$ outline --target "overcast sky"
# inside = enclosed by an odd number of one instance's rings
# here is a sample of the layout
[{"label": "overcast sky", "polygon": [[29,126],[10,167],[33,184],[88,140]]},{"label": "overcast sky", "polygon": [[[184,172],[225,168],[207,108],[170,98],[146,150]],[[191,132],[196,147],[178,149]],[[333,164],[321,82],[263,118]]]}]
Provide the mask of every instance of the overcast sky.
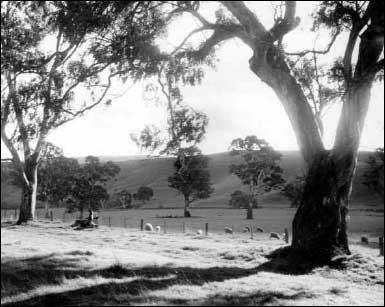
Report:
[{"label": "overcast sky", "polygon": [[[218,51],[219,62],[215,71],[207,69],[206,76],[200,86],[184,88],[182,93],[186,102],[193,107],[206,113],[210,119],[206,136],[200,147],[205,154],[226,151],[232,139],[252,134],[265,139],[278,150],[299,150],[293,130],[281,104],[271,89],[257,78],[248,68],[248,60],[252,54],[249,48],[238,41],[234,40],[223,45]],[[125,94],[114,100],[110,107],[100,106],[85,115],[59,128],[51,133],[48,139],[58,146],[62,147],[66,156],[107,155],[134,155],[143,154],[128,137],[131,132],[137,133],[147,124],[155,124],[161,127],[165,126],[166,117],[164,108],[155,106],[143,100],[143,83],[132,85],[128,82],[124,84],[116,84],[113,88],[113,93]],[[361,142],[361,150],[370,150],[383,145],[384,133],[384,99],[383,82],[373,87],[370,107]],[[297,12],[302,18],[301,25],[292,33],[285,38],[285,44],[292,50],[298,50],[305,47],[312,47],[315,35],[308,32],[312,20],[308,17],[315,3],[299,2]],[[198,23],[191,19],[184,19],[182,24],[179,20],[172,26],[164,48],[179,44],[190,28],[197,27]],[[334,108],[330,109],[325,118],[325,143],[328,148],[333,144],[335,130],[341,105],[337,104]],[[255,11],[267,28],[271,26],[271,4],[267,1],[261,4],[256,4]],[[333,56],[342,54],[344,42],[342,38],[331,52]],[[318,43],[321,48],[328,40],[327,36],[319,35]],[[2,143],[2,157],[9,156]],[[210,19],[211,6],[204,11]],[[323,61],[328,61],[332,57],[326,57]],[[195,39],[203,38],[202,34]]]}]

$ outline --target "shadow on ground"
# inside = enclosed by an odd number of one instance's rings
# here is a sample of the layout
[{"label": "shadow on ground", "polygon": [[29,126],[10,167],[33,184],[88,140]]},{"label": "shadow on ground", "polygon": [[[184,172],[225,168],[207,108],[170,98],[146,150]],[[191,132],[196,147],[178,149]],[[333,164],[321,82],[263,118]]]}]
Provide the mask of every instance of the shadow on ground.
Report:
[{"label": "shadow on ground", "polygon": [[[186,285],[201,286],[208,282],[220,282],[230,279],[235,279],[257,274],[262,271],[286,274],[299,274],[308,273],[312,268],[294,266],[282,257],[275,257],[257,267],[249,269],[237,267],[219,267],[203,268],[156,266],[146,267],[135,269],[125,267],[121,265],[114,265],[107,268],[95,270],[89,270],[79,267],[79,263],[91,256],[92,252],[74,251],[66,254],[50,254],[22,259],[13,259],[3,260],[1,266],[1,294],[2,300],[7,297],[18,295],[44,286],[60,286],[64,280],[69,280],[77,278],[95,278],[100,277],[108,279],[105,283],[97,285],[83,286],[78,289],[67,291],[58,289],[56,293],[41,295],[37,294],[25,300],[18,299],[12,302],[2,304],[2,306],[37,305],[63,306],[80,305],[128,305],[143,304],[150,302],[157,302],[157,298],[147,296],[146,291],[165,290],[172,285]],[[272,305],[277,299],[295,300],[310,295],[300,290],[291,296],[278,291],[270,292],[256,289],[253,295],[247,297],[243,295],[237,296],[217,295],[208,298],[203,301],[166,299],[162,304],[187,305],[191,304],[198,305]],[[117,279],[133,277],[133,280],[126,282],[107,281],[111,278]]]}]

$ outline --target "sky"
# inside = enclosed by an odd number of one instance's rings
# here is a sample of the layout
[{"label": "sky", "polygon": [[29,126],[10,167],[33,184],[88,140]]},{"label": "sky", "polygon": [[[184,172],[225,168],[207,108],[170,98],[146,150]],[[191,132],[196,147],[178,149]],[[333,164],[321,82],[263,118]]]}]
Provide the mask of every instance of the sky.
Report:
[{"label": "sky", "polygon": [[[205,154],[227,151],[232,139],[253,134],[268,141],[277,150],[298,150],[296,139],[288,118],[280,102],[271,89],[249,70],[248,61],[252,54],[250,49],[239,41],[233,40],[222,45],[217,53],[219,61],[215,70],[208,68],[201,85],[183,88],[182,92],[185,102],[196,109],[205,112],[209,118],[206,136],[199,146]],[[119,82],[113,85],[112,94],[120,94],[121,97],[114,99],[111,106],[101,105],[75,120],[60,127],[49,135],[48,140],[62,148],[66,156],[77,157],[89,155],[106,156],[124,156],[145,154],[130,140],[129,133],[139,133],[148,123],[165,128],[166,118],[165,108],[146,101],[143,96],[143,89],[146,82],[131,85],[129,81],[123,84]],[[361,141],[361,150],[372,150],[383,145],[384,133],[384,95],[383,82],[372,87],[371,101]],[[291,51],[312,47],[317,33],[310,33],[311,19],[309,15],[314,7],[314,3],[299,1],[296,13],[302,17],[300,26],[286,37],[284,42]],[[199,25],[196,20],[184,17],[183,21],[177,20],[170,28],[166,42],[162,41],[162,48],[169,49],[178,44],[189,31]],[[338,102],[334,107],[329,110],[324,118],[325,128],[324,142],[327,148],[332,147],[341,106]],[[267,29],[272,25],[272,11],[270,1],[250,5]],[[326,63],[343,51],[344,39],[343,37],[323,60]],[[317,45],[320,49],[328,43],[328,37],[319,32]],[[203,13],[207,18],[211,18],[214,4],[206,2]],[[209,34],[202,33],[193,38],[192,43],[196,43]],[[2,144],[2,158],[10,155]]]}]

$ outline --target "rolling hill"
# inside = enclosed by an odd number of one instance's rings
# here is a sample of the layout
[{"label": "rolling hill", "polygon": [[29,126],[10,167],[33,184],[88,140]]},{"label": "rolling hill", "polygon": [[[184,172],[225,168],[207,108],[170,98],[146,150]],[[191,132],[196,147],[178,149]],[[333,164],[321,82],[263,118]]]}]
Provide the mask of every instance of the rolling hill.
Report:
[{"label": "rolling hill", "polygon": [[[100,157],[102,161],[112,160],[119,165],[121,169],[120,174],[107,185],[109,192],[114,193],[124,188],[134,193],[141,186],[146,185],[150,187],[154,190],[155,198],[144,207],[175,207],[183,205],[183,200],[177,191],[168,187],[167,178],[173,173],[173,159],[169,158],[123,157]],[[237,157],[231,157],[227,152],[209,155],[210,159],[209,163],[212,183],[215,190],[213,194],[209,199],[198,201],[192,206],[199,207],[227,207],[230,194],[237,189],[242,189],[242,185],[236,176],[229,174],[228,167]],[[383,207],[383,200],[377,195],[368,190],[362,183],[362,175],[367,167],[366,161],[370,152],[361,152],[359,156],[357,171],[354,183],[351,203],[353,207],[362,206],[376,206]],[[282,158],[281,165],[284,170],[284,175],[287,180],[291,180],[304,172],[304,162],[299,152],[295,151],[284,151]],[[20,197],[20,191],[16,188],[2,182],[1,199],[1,203],[2,207],[12,208],[19,205]],[[260,202],[261,206],[288,206],[288,201],[278,191],[274,191],[261,197]],[[83,161],[83,157],[78,160]]]}]

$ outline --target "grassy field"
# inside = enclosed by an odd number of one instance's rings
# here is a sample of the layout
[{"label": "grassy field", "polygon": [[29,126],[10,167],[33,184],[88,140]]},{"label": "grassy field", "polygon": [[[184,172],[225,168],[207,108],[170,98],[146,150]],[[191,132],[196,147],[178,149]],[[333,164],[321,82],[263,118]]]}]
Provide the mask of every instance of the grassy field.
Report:
[{"label": "grassy field", "polygon": [[26,226],[15,226],[9,223],[2,223],[1,236],[1,306],[40,305],[60,306],[83,305],[266,305],[304,306],[317,305],[333,306],[354,305],[379,306],[384,304],[384,258],[378,256],[378,249],[352,242],[352,256],[335,262],[331,267],[315,267],[294,266],[282,259],[268,259],[267,255],[272,251],[285,245],[283,241],[266,239],[263,235],[250,239],[248,235],[238,233],[234,235],[212,234],[207,237],[193,234],[141,232],[137,229],[111,228],[104,226],[91,230],[75,231],[68,224],[59,222],[36,222]]},{"label": "grassy field", "polygon": [[[96,213],[99,217],[99,224],[114,227],[140,228],[140,223],[141,219],[152,224],[161,226],[162,230],[166,224],[166,231],[170,232],[181,233],[183,229],[184,222],[186,231],[195,232],[199,229],[205,230],[205,224],[208,222],[209,232],[219,233],[223,233],[225,227],[231,227],[237,232],[242,232],[245,226],[252,226],[254,230],[257,226],[263,228],[267,233],[272,232],[282,233],[286,227],[290,232],[293,218],[295,213],[295,209],[284,207],[273,207],[269,208],[254,209],[254,220],[250,221],[245,219],[246,215],[245,209],[225,209],[221,208],[209,209],[204,209],[200,208],[191,210],[192,214],[192,218],[183,218],[183,209],[142,209],[120,210],[107,210]],[[384,232],[384,210],[376,211],[361,209],[353,209],[350,211],[349,232],[352,235],[364,234],[374,237],[382,236]],[[53,208],[53,220],[72,222],[79,217],[79,213],[64,214],[64,208]],[[2,211],[2,220],[15,220],[15,210]],[[38,209],[38,219],[45,220],[45,214],[43,209]]]}]

